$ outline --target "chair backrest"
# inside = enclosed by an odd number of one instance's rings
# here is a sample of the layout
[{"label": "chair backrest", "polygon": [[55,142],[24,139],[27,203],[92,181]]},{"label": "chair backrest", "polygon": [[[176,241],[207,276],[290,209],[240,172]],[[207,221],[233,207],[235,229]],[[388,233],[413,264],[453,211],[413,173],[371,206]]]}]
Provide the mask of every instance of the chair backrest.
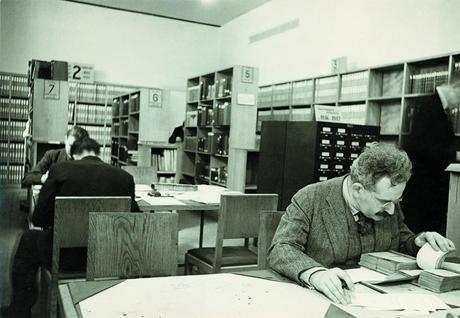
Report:
[{"label": "chair backrest", "polygon": [[111,212],[130,211],[131,207],[131,200],[130,196],[124,197],[119,196],[115,197],[102,197],[93,196],[89,197],[56,197],[55,203],[53,237],[52,274],[57,274],[59,267],[60,248],[87,247],[88,239],[88,224],[89,212]]},{"label": "chair backrest", "polygon": [[260,218],[259,217],[260,211],[271,211],[276,210],[278,201],[278,194],[222,194],[219,214],[218,219],[218,225],[217,238],[227,239],[238,238],[249,238],[258,236]]},{"label": "chair backrest", "polygon": [[158,181],[156,168],[153,166],[122,166],[122,169],[126,171],[132,175],[134,180],[135,185],[136,184],[148,184],[157,183],[157,180]]},{"label": "chair backrest", "polygon": [[259,269],[264,269],[268,268],[268,264],[267,260],[268,252],[270,246],[282,216],[286,212],[282,211],[262,211],[260,214],[260,223],[258,241],[258,265]]},{"label": "chair backrest", "polygon": [[89,220],[88,254],[87,263],[87,279],[91,280],[96,278],[111,277],[131,278],[135,277],[175,275],[177,270],[178,217],[177,213],[171,212],[157,212],[153,213],[90,213]]},{"label": "chair backrest", "polygon": [[213,266],[215,272],[219,272],[221,267],[222,261],[223,243],[224,239],[258,237],[260,219],[259,218],[260,212],[264,210],[276,210],[278,202],[278,194],[222,194],[221,199],[221,203],[218,217],[218,221],[215,252]]}]

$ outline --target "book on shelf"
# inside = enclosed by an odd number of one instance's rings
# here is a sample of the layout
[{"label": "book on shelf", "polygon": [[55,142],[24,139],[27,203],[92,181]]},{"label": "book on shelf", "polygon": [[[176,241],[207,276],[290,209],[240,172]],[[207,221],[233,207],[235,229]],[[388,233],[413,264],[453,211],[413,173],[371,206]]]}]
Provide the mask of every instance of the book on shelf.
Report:
[{"label": "book on shelf", "polygon": [[196,110],[191,110],[193,111],[188,111],[186,112],[185,127],[196,127],[198,123],[198,111]]},{"label": "book on shelf", "polygon": [[274,85],[273,90],[273,106],[284,106],[289,105],[289,103],[290,83],[282,83],[284,84],[280,84]]},{"label": "book on shelf", "polygon": [[293,105],[297,105],[308,104],[312,102],[313,92],[313,80],[304,80],[302,81],[298,81],[293,83],[292,88],[292,103]]},{"label": "book on shelf", "polygon": [[232,88],[232,77],[230,76],[223,76],[222,78],[218,79],[215,81],[216,89],[216,98],[221,98],[229,96],[231,96]]},{"label": "book on shelf", "polygon": [[190,102],[194,102],[198,101],[200,97],[201,85],[194,85],[196,86],[191,86],[187,88],[187,94],[188,98],[187,101]]},{"label": "book on shelf", "polygon": [[416,259],[414,257],[407,255],[394,251],[386,251],[384,252],[375,252],[362,254],[360,259],[359,264],[360,265],[384,274],[391,274],[400,270],[410,270],[418,268]]},{"label": "book on shelf", "polygon": [[435,91],[436,87],[444,85],[448,82],[448,71],[447,70],[443,71],[437,71],[410,75],[409,79],[410,81],[410,93],[416,94],[417,93],[431,93]]},{"label": "book on shelf", "polygon": [[264,87],[260,87],[258,91],[258,107],[267,107],[272,106],[272,86],[266,86]]},{"label": "book on shelf", "polygon": [[369,76],[369,71],[363,71],[361,72],[346,74],[342,75],[341,92],[340,96],[342,100],[346,100],[365,99],[367,95],[367,91]]},{"label": "book on shelf", "polygon": [[230,122],[231,114],[231,104],[227,102],[217,102],[214,108],[213,114],[214,118],[213,123],[216,126],[227,126],[231,124]]},{"label": "book on shelf", "polygon": [[152,164],[157,167],[157,172],[175,172],[176,168],[176,164],[177,150],[173,149],[164,149],[161,154],[152,154]]}]

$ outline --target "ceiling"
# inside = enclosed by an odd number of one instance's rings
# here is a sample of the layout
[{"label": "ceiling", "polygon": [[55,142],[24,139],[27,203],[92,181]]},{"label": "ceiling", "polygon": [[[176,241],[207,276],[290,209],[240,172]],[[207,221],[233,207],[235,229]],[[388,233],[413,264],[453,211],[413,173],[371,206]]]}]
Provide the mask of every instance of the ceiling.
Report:
[{"label": "ceiling", "polygon": [[90,5],[115,9],[169,18],[190,22],[216,26],[220,26],[271,0],[64,0],[66,1],[82,3]]}]

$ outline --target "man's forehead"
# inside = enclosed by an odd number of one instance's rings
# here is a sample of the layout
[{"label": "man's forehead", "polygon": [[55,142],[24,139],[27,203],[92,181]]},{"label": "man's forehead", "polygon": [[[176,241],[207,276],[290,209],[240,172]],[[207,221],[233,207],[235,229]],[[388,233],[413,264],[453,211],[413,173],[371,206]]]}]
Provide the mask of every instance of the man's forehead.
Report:
[{"label": "man's forehead", "polygon": [[378,180],[375,185],[375,192],[380,195],[383,196],[391,196],[391,197],[395,196],[399,197],[402,193],[404,190],[406,183],[401,183],[394,185],[391,182],[390,178],[385,176]]}]

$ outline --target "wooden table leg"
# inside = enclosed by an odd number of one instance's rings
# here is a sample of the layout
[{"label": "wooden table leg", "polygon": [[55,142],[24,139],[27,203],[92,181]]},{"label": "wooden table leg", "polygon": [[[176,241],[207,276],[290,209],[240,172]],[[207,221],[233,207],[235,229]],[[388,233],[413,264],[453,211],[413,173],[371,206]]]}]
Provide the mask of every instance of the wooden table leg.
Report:
[{"label": "wooden table leg", "polygon": [[204,225],[204,210],[201,210],[200,213],[200,225],[199,242],[199,248],[201,248],[203,247],[203,243]]}]

